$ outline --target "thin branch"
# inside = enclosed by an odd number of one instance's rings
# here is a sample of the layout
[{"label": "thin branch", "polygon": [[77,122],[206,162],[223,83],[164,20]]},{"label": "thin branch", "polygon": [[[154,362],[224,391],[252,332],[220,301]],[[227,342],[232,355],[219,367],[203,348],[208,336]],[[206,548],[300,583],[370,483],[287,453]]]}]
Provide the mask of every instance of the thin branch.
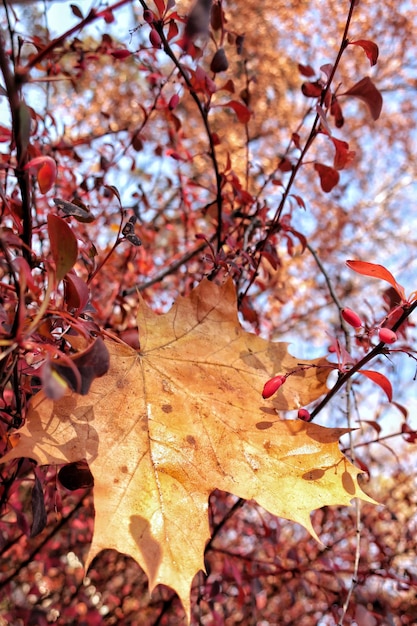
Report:
[{"label": "thin branch", "polygon": [[[204,107],[193,86],[186,71],[175,55],[164,33],[164,23],[160,20],[153,20],[152,25],[158,33],[161,38],[164,51],[174,64],[178,70],[188,89],[198,109],[203,122],[209,145],[209,155],[212,162],[215,176],[217,212],[217,220],[218,222],[216,231],[217,251],[219,251],[223,245],[222,234],[222,213],[223,201],[221,187],[222,177],[221,177],[218,163],[212,134],[208,119],[208,110]],[[147,5],[143,0],[139,0],[144,10],[149,10]]]},{"label": "thin branch", "polygon": [[[331,390],[315,408],[311,413],[312,418],[317,415],[346,383],[349,379],[369,362],[379,355],[384,353],[386,349],[386,345],[384,342],[380,342],[366,355],[359,361],[348,371],[340,375],[339,378]],[[405,308],[403,313],[399,319],[392,328],[394,332],[398,329],[417,307],[417,300],[409,306]]]}]

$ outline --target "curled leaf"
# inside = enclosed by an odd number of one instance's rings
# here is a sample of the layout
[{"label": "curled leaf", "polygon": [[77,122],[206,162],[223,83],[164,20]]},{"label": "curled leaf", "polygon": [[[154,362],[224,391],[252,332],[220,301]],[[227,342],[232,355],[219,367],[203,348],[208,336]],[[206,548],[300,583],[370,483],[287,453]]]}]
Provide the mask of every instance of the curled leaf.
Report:
[{"label": "curled leaf", "polygon": [[373,66],[377,63],[379,52],[378,46],[373,41],[367,40],[361,40],[363,39],[349,42],[350,45],[355,45],[359,46],[364,50],[366,55],[370,62],[370,65]]},{"label": "curled leaf", "polygon": [[379,118],[383,104],[383,99],[380,92],[369,77],[365,77],[347,91],[340,95],[357,97],[367,105],[373,119],[375,121]]},{"label": "curled leaf", "polygon": [[55,183],[57,170],[55,160],[48,156],[40,156],[32,159],[25,165],[24,169],[37,173],[37,179],[41,193],[44,194],[50,190]]},{"label": "curled leaf", "polygon": [[249,108],[243,104],[237,101],[229,101],[222,106],[228,107],[233,109],[240,123],[247,124],[250,120],[251,114],[252,114]]}]

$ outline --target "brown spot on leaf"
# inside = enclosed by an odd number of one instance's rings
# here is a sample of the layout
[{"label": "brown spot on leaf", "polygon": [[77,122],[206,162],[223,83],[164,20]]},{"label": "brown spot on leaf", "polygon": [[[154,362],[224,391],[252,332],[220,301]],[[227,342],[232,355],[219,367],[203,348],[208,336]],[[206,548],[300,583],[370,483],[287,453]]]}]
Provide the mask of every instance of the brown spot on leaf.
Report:
[{"label": "brown spot on leaf", "polygon": [[164,413],[171,413],[173,409],[172,410],[172,405],[168,404],[163,404],[161,408]]},{"label": "brown spot on leaf", "polygon": [[196,446],[196,442],[195,438],[191,435],[187,435],[186,439],[187,443],[188,443],[194,447]]}]

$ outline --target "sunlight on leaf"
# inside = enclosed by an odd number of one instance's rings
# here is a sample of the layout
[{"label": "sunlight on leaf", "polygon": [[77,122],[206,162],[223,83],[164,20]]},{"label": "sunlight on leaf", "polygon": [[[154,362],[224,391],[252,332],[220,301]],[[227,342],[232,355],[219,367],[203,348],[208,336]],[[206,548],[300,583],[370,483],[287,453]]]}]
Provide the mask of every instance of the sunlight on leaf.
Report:
[{"label": "sunlight on leaf", "polygon": [[[137,352],[125,344],[107,342],[110,358],[110,369],[107,375],[94,381],[87,396],[70,393],[58,401],[50,401],[42,392],[35,396],[25,425],[20,431],[19,444],[4,457],[3,461],[27,456],[44,465],[87,460],[94,480],[95,530],[87,564],[103,549],[113,548],[133,557],[147,573],[151,591],[159,582],[168,585],[178,593],[189,619],[190,611],[190,589],[195,574],[204,567],[204,547],[209,537],[208,498],[213,490],[220,489],[245,499],[253,499],[270,512],[303,525],[316,537],[310,518],[311,510],[327,505],[347,505],[354,496],[370,501],[357,484],[358,470],[339,452],[338,439],[347,429],[330,429],[300,421],[287,421],[279,418],[276,409],[294,409],[307,404],[327,391],[326,381],[329,370],[326,359],[305,362],[306,369],[300,369],[298,360],[288,354],[287,344],[270,342],[244,331],[238,323],[235,288],[230,280],[221,287],[205,279],[187,298],[179,297],[168,314],[158,316],[141,301],[138,316],[141,349]],[[284,386],[267,402],[261,398],[264,381],[277,372],[290,374]]]}]

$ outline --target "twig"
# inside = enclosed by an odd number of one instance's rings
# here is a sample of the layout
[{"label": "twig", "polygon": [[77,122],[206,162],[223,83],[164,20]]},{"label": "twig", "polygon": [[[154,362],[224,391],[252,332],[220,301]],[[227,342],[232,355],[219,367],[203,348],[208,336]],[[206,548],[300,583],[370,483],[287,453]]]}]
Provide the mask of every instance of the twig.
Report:
[{"label": "twig", "polygon": [[[188,88],[190,94],[196,104],[203,122],[207,136],[209,145],[209,155],[212,162],[215,176],[217,212],[217,220],[218,222],[216,231],[217,251],[220,251],[223,244],[222,237],[222,208],[223,202],[221,188],[221,177],[213,139],[208,119],[208,111],[206,110],[192,85],[188,75],[174,53],[164,33],[164,24],[159,20],[154,20],[152,25],[158,33],[161,38],[164,51],[174,64]],[[144,10],[149,10],[145,0],[139,0]]]}]

